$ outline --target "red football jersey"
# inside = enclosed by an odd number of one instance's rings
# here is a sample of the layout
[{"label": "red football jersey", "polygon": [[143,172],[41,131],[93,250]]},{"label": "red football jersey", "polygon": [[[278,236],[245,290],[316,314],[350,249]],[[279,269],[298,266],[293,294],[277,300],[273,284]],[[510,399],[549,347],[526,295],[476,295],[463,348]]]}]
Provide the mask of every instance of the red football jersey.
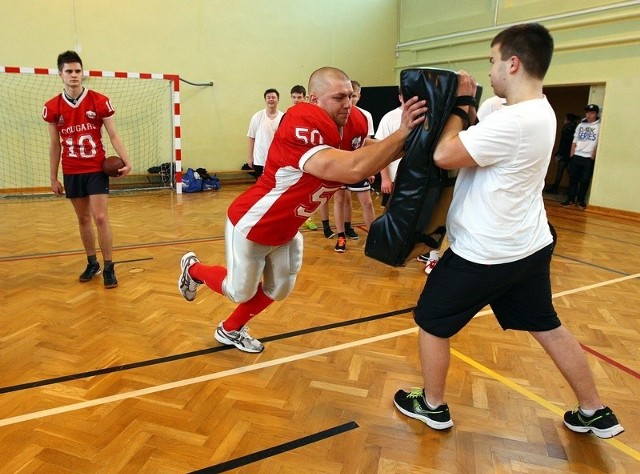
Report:
[{"label": "red football jersey", "polygon": [[101,171],[103,162],[105,158],[105,150],[102,140],[102,128],[103,120],[112,116],[115,112],[107,96],[86,88],[75,104],[69,101],[63,92],[46,102],[43,111],[43,118],[46,122],[56,124],[60,136],[62,148],[61,156],[63,174],[75,174],[95,172]]},{"label": "red football jersey", "polygon": [[354,107],[343,129],[342,137],[336,124],[324,110],[314,104],[300,103],[288,109],[281,122],[269,150],[263,175],[254,185],[234,200],[228,211],[228,217],[238,230],[251,241],[264,245],[281,245],[291,240],[305,220],[313,214],[322,202],[326,202],[343,184],[322,179],[303,171],[302,167],[308,158],[324,148],[330,147],[346,150],[354,150],[362,146],[368,134],[368,126],[365,116]]}]

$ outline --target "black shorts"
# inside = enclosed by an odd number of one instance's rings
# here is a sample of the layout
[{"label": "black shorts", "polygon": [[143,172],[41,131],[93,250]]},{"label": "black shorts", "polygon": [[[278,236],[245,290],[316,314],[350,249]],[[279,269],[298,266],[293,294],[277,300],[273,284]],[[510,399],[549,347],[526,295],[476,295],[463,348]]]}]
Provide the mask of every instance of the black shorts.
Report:
[{"label": "black shorts", "polygon": [[109,194],[109,178],[104,172],[94,172],[92,173],[88,173],[64,175],[64,185],[66,198],[83,198],[90,195],[101,194]]},{"label": "black shorts", "polygon": [[504,264],[485,265],[469,262],[448,249],[431,272],[414,311],[414,317],[417,324],[428,333],[438,337],[447,338],[457,334],[485,305],[490,305],[498,322],[504,330],[509,329],[531,331],[545,331],[554,329],[562,325],[553,306],[549,269],[554,244],[550,244],[532,255],[518,261]]},{"label": "black shorts", "polygon": [[345,185],[342,186],[341,189],[346,189],[353,192],[359,192],[370,191],[371,189],[371,185],[369,181],[365,179],[365,180],[356,183]]}]

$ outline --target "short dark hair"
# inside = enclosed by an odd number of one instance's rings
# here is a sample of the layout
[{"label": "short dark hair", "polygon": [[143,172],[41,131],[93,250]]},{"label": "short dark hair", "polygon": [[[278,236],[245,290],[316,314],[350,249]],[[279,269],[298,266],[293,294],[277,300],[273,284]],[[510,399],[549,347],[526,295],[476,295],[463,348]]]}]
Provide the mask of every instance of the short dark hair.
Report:
[{"label": "short dark hair", "polygon": [[266,95],[270,93],[275,93],[279,99],[280,96],[278,91],[274,88],[269,88],[271,89],[268,89],[264,92],[263,97],[264,98],[266,99]]},{"label": "short dark hair", "polygon": [[79,63],[83,67],[82,61],[79,55],[74,51],[69,50],[59,54],[57,60],[57,66],[59,71],[63,71],[64,64],[73,63]]},{"label": "short dark hair", "polygon": [[497,35],[492,41],[491,46],[500,45],[501,59],[505,60],[512,56],[517,56],[522,63],[526,71],[532,76],[538,79],[543,79],[549,67],[553,53],[554,46],[554,42],[548,30],[542,25],[538,23],[528,23],[515,25],[504,30]]},{"label": "short dark hair", "polygon": [[294,86],[293,86],[290,92],[290,94],[299,93],[306,97],[306,90],[304,86],[300,85],[296,85]]}]

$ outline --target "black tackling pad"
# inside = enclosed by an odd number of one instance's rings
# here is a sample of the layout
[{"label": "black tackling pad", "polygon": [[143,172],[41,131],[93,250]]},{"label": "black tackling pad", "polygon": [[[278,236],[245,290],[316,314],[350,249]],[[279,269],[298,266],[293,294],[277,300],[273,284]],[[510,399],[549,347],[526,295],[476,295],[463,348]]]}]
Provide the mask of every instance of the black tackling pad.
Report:
[{"label": "black tackling pad", "polygon": [[[424,125],[415,128],[405,142],[403,157],[399,164],[393,190],[386,207],[385,213],[375,220],[370,227],[365,247],[365,255],[392,266],[402,266],[419,242],[435,249],[439,247],[446,232],[445,223],[456,177],[449,177],[450,173],[437,167],[433,162],[433,152],[446,121],[455,105],[458,82],[458,75],[454,71],[432,68],[416,68],[401,71],[400,81],[402,94],[405,100],[415,96],[426,100],[428,108]],[[476,100],[480,99],[481,89],[479,85]]]}]

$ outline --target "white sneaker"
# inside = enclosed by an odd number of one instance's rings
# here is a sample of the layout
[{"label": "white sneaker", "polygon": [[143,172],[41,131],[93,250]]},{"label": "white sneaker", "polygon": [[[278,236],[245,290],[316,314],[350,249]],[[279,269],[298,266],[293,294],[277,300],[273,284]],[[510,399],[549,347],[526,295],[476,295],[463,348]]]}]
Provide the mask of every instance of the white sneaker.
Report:
[{"label": "white sneaker", "polygon": [[187,301],[194,301],[196,296],[197,287],[204,282],[196,280],[189,275],[189,268],[199,261],[194,252],[187,252],[181,259],[181,274],[178,280],[178,287],[180,292]]},{"label": "white sneaker", "polygon": [[430,274],[433,269],[437,264],[439,260],[435,259],[429,258],[426,263],[425,268],[425,272],[426,274]]},{"label": "white sneaker", "polygon": [[219,342],[226,345],[232,345],[242,351],[252,353],[257,353],[263,351],[264,347],[262,343],[248,334],[248,329],[245,325],[239,331],[228,331],[224,329],[222,321],[218,326],[214,334],[215,339]]}]

